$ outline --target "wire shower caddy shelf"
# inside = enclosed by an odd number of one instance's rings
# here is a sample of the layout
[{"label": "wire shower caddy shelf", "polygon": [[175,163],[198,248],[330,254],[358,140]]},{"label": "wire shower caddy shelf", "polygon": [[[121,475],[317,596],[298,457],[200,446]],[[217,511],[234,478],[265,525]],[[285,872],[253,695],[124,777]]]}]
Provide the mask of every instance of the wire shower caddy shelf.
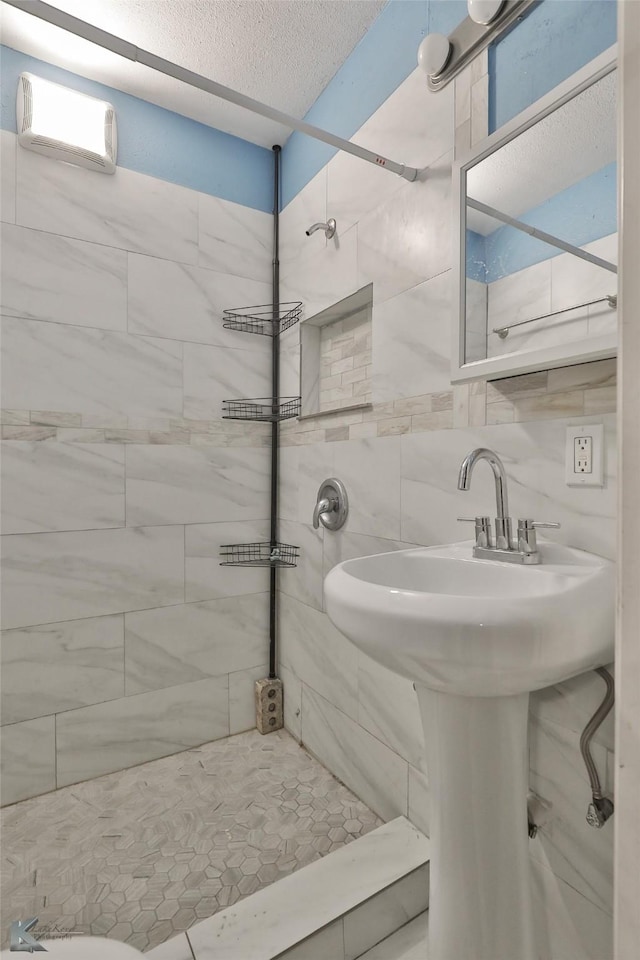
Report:
[{"label": "wire shower caddy shelf", "polygon": [[247,307],[224,309],[223,314],[223,328],[271,337],[275,337],[299,322],[302,311],[302,302],[287,302],[279,304],[278,309],[274,310],[273,305],[263,305]]},{"label": "wire shower caddy shelf", "polygon": [[274,422],[295,417],[301,413],[301,397],[285,397],[276,399],[270,398],[256,398],[229,400],[223,400],[223,419],[229,419],[251,421]]},{"label": "wire shower caddy shelf", "polygon": [[221,566],[272,567],[296,567],[300,547],[284,543],[267,541],[243,544],[229,544],[220,546]]}]

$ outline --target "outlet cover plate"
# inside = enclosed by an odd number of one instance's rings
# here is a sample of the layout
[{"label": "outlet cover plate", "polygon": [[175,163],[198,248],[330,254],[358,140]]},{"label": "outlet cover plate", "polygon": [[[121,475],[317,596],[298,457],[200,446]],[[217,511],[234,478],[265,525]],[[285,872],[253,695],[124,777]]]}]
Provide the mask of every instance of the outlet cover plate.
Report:
[{"label": "outlet cover plate", "polygon": [[[565,468],[565,479],[568,486],[581,486],[604,487],[604,429],[603,424],[589,424],[567,426],[566,441]],[[575,455],[575,441],[577,437],[588,436],[592,438],[592,470],[588,473],[579,473],[574,471]]]}]

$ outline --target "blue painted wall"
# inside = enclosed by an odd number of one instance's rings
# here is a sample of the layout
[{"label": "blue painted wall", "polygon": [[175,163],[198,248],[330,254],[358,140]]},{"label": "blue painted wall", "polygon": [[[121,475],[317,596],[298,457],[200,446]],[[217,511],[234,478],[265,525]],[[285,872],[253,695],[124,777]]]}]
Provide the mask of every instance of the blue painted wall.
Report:
[{"label": "blue painted wall", "polygon": [[489,130],[494,131],[616,42],[617,36],[617,0],[543,0],[517,27],[489,50]]},{"label": "blue painted wall", "polygon": [[[390,0],[347,60],[335,75],[303,119],[348,140],[409,75],[417,65],[417,49],[423,37],[430,32],[450,33],[467,15],[467,0]],[[284,206],[327,164],[337,150],[294,131],[283,149],[283,167],[282,198]]]},{"label": "blue painted wall", "polygon": [[[577,246],[582,246],[617,231],[617,165],[613,162],[517,218],[525,223],[563,239]],[[484,237],[467,230],[467,274],[469,278],[489,283],[560,254],[558,249],[508,226],[503,226]]]},{"label": "blue painted wall", "polygon": [[18,78],[21,72],[26,71],[92,96],[112,102],[116,110],[118,127],[118,165],[133,170],[266,212],[273,211],[272,177],[273,163],[271,151],[109,87],[87,79],[2,45],[0,49],[0,76],[1,96],[0,127],[16,132],[16,95]]}]

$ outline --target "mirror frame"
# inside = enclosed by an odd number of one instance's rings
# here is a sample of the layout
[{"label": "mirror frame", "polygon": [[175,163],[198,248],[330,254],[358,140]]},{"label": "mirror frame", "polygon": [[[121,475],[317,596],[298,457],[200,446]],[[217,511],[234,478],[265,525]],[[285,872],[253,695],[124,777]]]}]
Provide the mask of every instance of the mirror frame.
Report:
[{"label": "mirror frame", "polygon": [[617,332],[593,338],[589,341],[579,341],[514,353],[468,362],[464,359],[466,323],[466,174],[468,170],[617,68],[617,43],[616,43],[489,136],[476,144],[455,161],[452,169],[453,237],[458,239],[458,256],[454,257],[452,273],[453,293],[453,332],[451,382],[457,384],[471,381],[500,379],[504,377],[614,357],[617,352]]}]

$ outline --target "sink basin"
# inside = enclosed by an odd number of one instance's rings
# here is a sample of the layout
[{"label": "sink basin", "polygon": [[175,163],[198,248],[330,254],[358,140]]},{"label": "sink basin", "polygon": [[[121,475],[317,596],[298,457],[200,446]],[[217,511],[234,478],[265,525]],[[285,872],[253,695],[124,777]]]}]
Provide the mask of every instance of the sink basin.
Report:
[{"label": "sink basin", "polygon": [[428,776],[431,849],[429,907],[429,959],[438,960],[535,960],[539,957],[531,901],[527,804],[529,769],[527,734],[529,693],[613,660],[614,614],[614,568],[611,562],[578,550],[546,542],[539,545],[542,563],[524,566],[472,557],[472,542],[408,550],[348,560],[335,567],[325,579],[326,610],[331,620],[355,645],[378,662],[414,682],[424,730]]},{"label": "sink basin", "polygon": [[352,642],[378,662],[416,682],[438,691],[465,696],[502,696],[540,689],[613,660],[614,588],[614,565],[609,561],[575,549],[549,542],[540,543],[541,565],[519,566],[493,560],[473,559],[471,542],[393,552],[350,560],[336,566],[325,579],[326,610],[331,620]]}]

